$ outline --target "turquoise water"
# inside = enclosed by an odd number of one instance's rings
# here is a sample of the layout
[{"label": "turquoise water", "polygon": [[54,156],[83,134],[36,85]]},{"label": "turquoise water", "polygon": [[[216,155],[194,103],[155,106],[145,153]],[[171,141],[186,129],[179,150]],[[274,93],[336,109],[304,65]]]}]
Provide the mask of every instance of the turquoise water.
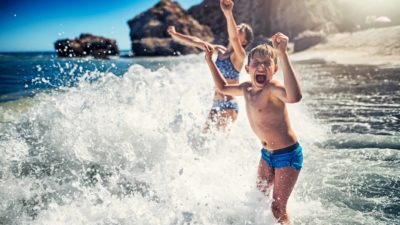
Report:
[{"label": "turquoise water", "polygon": [[[83,60],[57,59],[51,54],[1,54],[0,59],[0,194],[0,224],[275,224],[269,209],[270,200],[262,199],[255,188],[256,170],[258,164],[260,144],[250,129],[244,110],[240,111],[238,120],[227,134],[215,132],[206,135],[201,132],[212,103],[213,84],[203,56],[199,55],[165,58],[117,58],[109,60]],[[299,74],[304,94],[303,102],[289,106],[291,119],[304,148],[304,167],[288,206],[295,224],[399,224],[400,212],[400,143],[399,138],[400,68],[384,66],[346,66],[316,62],[295,62],[295,67]],[[241,73],[241,80],[247,79],[247,74]],[[239,98],[239,104],[243,110],[243,100]]]}]

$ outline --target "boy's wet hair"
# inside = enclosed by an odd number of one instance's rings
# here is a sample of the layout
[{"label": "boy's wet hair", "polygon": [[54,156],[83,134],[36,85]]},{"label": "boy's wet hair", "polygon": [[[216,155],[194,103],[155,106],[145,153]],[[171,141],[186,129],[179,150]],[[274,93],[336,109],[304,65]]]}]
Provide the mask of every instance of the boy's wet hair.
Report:
[{"label": "boy's wet hair", "polygon": [[262,44],[259,45],[253,48],[248,55],[248,61],[247,65],[250,65],[250,62],[253,58],[255,54],[260,54],[262,55],[271,57],[274,61],[275,64],[277,64],[277,60],[278,60],[276,51],[274,47],[272,46],[272,42],[268,40],[266,43]]},{"label": "boy's wet hair", "polygon": [[242,23],[237,26],[240,27],[240,31],[244,33],[245,37],[245,38],[247,42],[243,47],[245,48],[251,44],[252,40],[253,42],[254,36],[253,30],[250,25],[245,23]]}]

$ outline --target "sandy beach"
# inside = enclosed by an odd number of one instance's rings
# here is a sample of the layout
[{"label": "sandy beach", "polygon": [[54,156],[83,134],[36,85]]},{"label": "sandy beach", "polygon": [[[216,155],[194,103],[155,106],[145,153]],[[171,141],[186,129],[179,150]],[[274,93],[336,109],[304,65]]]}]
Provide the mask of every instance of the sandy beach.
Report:
[{"label": "sandy beach", "polygon": [[330,62],[334,62],[340,64],[358,64],[381,65],[400,65],[400,26],[394,26],[396,27],[376,28],[350,33],[341,33],[330,36],[327,37],[326,43],[319,44],[305,51],[293,54],[292,58],[299,61],[306,60],[322,60]]}]

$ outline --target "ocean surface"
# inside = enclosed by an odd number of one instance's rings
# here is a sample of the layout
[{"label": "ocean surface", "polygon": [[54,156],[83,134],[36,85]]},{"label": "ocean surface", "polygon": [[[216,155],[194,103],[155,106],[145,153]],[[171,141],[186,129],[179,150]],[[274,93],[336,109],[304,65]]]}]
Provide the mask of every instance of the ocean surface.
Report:
[{"label": "ocean surface", "polygon": [[[202,133],[207,114],[212,104],[213,84],[203,55],[151,58],[114,58],[110,60],[82,59],[57,59],[53,53],[0,53],[0,224],[56,225],[60,224],[109,225],[125,224],[144,225],[222,224],[237,225],[275,224],[269,208],[270,200],[263,198],[255,187],[256,175],[261,145],[249,127],[243,105],[243,99],[239,98],[240,111],[238,119],[227,133],[214,132]],[[304,95],[302,102],[289,106],[290,118],[304,148],[304,166],[288,206],[295,224],[310,225],[362,225],[399,225],[400,219],[400,66],[340,65],[318,61],[298,61],[293,63],[299,75]],[[247,75],[242,71],[241,80],[247,80]],[[277,78],[282,80],[282,73],[277,73]]]}]

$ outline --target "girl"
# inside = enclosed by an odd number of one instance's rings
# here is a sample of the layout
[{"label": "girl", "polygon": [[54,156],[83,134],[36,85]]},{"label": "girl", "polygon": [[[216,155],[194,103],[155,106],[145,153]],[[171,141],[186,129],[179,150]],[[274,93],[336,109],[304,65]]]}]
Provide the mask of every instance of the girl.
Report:
[{"label": "girl", "polygon": [[[239,84],[239,74],[244,64],[245,54],[246,56],[245,48],[250,44],[253,39],[253,32],[250,26],[244,23],[237,25],[234,19],[232,10],[234,5],[233,0],[220,0],[220,6],[227,21],[229,39],[229,43],[227,47],[219,45],[213,45],[202,40],[196,37],[182,34],[175,31],[175,27],[171,26],[167,30],[173,39],[183,44],[203,49],[204,50],[204,46],[208,46],[219,55],[218,56],[215,63],[229,84]],[[238,105],[234,97],[229,95],[225,95],[215,90],[213,104],[209,114],[208,120],[206,124],[205,131],[209,130],[211,125],[215,125],[218,130],[225,130],[228,124],[236,120],[238,111]]]}]

